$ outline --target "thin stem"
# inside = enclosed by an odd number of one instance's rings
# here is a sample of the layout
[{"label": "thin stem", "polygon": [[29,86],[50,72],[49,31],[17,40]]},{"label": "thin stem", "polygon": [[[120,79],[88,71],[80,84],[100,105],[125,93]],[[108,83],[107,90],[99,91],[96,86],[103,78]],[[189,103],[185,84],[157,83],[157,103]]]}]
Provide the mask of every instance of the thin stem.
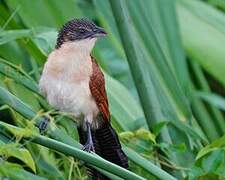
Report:
[{"label": "thin stem", "polygon": [[96,166],[100,168],[118,176],[122,178],[129,179],[134,179],[138,180],[139,179],[141,180],[146,179],[133,173],[127,170],[108,161],[107,161],[93,153],[88,153],[81,150],[68,145],[58,141],[48,138],[44,136],[35,136],[31,141],[57,151],[62,153],[79,159],[91,165]]},{"label": "thin stem", "polygon": [[74,166],[74,160],[75,159],[71,158],[71,163],[69,173],[68,180],[71,180],[72,179],[72,175]]}]

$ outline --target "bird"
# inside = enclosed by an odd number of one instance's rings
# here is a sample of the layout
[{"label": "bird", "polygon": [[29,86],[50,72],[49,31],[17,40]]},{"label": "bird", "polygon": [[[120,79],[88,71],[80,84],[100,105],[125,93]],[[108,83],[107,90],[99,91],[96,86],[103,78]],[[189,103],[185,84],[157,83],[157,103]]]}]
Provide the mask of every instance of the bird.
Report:
[{"label": "bird", "polygon": [[[116,131],[111,124],[109,106],[105,84],[104,75],[95,58],[91,54],[93,48],[97,39],[107,35],[106,31],[101,27],[97,26],[94,22],[86,18],[75,18],[65,23],[59,31],[55,48],[49,55],[43,69],[39,83],[40,90],[46,98],[50,105],[61,111],[70,113],[78,123],[77,127],[80,141],[83,146],[83,150],[90,152],[94,152],[103,158],[124,168],[128,169],[128,159],[123,150]],[[97,179],[107,179],[100,173],[96,173],[93,169],[89,168],[93,177]],[[40,130],[45,129],[48,121],[44,121],[40,126]]]}]

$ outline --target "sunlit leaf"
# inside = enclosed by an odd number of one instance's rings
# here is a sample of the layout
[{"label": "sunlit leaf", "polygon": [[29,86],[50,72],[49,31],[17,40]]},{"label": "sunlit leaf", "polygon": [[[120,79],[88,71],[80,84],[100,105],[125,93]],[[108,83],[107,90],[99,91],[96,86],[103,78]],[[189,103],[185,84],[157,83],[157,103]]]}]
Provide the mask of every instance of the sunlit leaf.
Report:
[{"label": "sunlit leaf", "polygon": [[5,161],[1,161],[0,164],[0,174],[2,175],[13,179],[22,180],[26,179],[27,180],[46,180],[46,178],[38,176],[39,175],[35,175],[27,171],[26,171],[20,166],[16,164],[7,162]]},{"label": "sunlit leaf", "polygon": [[0,154],[3,156],[8,157],[6,158],[13,157],[14,157],[20,160],[26,164],[27,166],[33,170],[33,172],[36,172],[36,169],[34,161],[30,153],[27,149],[23,148],[21,148],[17,147],[17,144],[1,144],[0,147]]},{"label": "sunlit leaf", "polygon": [[202,149],[201,149],[196,158],[197,159],[199,159],[210,152],[219,148],[224,148],[225,146],[225,136],[222,137],[216,140]]}]

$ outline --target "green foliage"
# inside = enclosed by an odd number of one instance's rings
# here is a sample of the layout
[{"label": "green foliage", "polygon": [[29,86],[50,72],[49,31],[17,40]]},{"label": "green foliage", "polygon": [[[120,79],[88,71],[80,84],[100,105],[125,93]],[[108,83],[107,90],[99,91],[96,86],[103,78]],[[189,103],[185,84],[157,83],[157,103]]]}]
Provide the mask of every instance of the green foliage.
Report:
[{"label": "green foliage", "polygon": [[196,96],[202,99],[216,107],[220,109],[225,111],[225,99],[221,96],[216,94],[203,92],[198,92],[197,91]]},{"label": "green foliage", "polygon": [[225,136],[222,136],[222,137],[216,140],[202,149],[201,150],[198,154],[196,158],[197,160],[201,158],[207,154],[215,150],[220,149],[224,149],[225,147]]},{"label": "green foliage", "polygon": [[33,174],[29,172],[24,170],[22,167],[23,166],[16,165],[18,164],[10,163],[5,161],[1,161],[0,164],[1,164],[0,169],[0,174],[1,172],[0,177],[2,178],[7,177],[11,177],[13,179],[24,180],[22,179],[33,180],[45,180],[47,179],[36,175],[33,175]]},{"label": "green foliage", "polygon": [[[225,66],[224,57],[224,51],[222,46],[225,41],[224,31],[225,19],[225,15],[211,7],[207,6],[204,2],[190,0],[190,1],[181,0],[178,6],[178,12],[180,16],[181,34],[183,38],[183,43],[185,48],[188,53],[189,57],[195,60],[200,64],[210,73],[224,85],[225,85],[224,74],[225,76],[223,67]],[[201,8],[201,11],[198,9]]]},{"label": "green foliage", "polygon": [[1,144],[0,151],[0,155],[7,159],[7,158],[12,157],[14,157],[24,162],[27,166],[33,170],[33,172],[36,172],[36,170],[34,162],[31,155],[27,149],[17,147],[17,144],[12,143],[10,144],[6,144],[1,141],[0,142],[0,146]]},{"label": "green foliage", "polygon": [[[130,1],[118,0],[69,0],[65,1],[49,0],[32,1],[26,0],[17,1],[11,0],[2,0],[0,7],[0,134],[0,178],[9,177],[13,179],[89,179],[83,161],[112,179],[126,178],[131,179],[181,179],[185,177],[189,179],[219,179],[225,177],[224,170],[224,141],[225,127],[224,110],[225,64],[223,47],[225,47],[224,31],[225,19],[223,1],[175,0],[166,1],[160,0],[143,1],[134,0]],[[104,71],[113,125],[118,132],[125,151],[130,161],[130,171],[125,170],[104,160],[93,154],[89,154],[80,150],[81,146],[78,142],[76,126],[67,113],[54,110],[41,95],[38,88],[38,83],[43,65],[48,55],[54,48],[58,29],[70,19],[84,16],[91,18],[108,32],[108,37],[98,41],[94,49],[93,54]],[[50,117],[51,122],[45,136],[40,136],[36,127],[44,116]]]},{"label": "green foliage", "polygon": [[194,179],[197,177],[199,177],[203,179],[224,179],[225,177],[224,168],[225,170],[225,150],[223,149],[216,149],[218,150],[214,150],[203,157],[202,157],[196,161],[189,174],[189,179]]}]

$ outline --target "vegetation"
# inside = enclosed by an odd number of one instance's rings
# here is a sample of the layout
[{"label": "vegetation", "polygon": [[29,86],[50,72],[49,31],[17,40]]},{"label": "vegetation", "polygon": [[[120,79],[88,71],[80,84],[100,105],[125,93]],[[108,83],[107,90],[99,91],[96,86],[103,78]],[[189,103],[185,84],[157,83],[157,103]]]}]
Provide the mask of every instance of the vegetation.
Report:
[{"label": "vegetation", "polygon": [[[88,164],[112,179],[159,179],[172,180],[185,178],[190,179],[225,179],[225,98],[225,13],[225,3],[221,0],[151,0],[147,1],[131,0],[68,0],[64,1],[50,0],[39,0],[34,1],[26,0],[0,0],[0,131],[0,178],[9,177],[13,179],[89,179],[84,165]],[[57,111],[50,107],[39,91],[38,84],[43,65],[48,55],[54,48],[58,29],[68,20],[80,17],[88,17],[105,28],[108,33],[108,37],[98,41],[94,49],[93,54],[105,73],[107,90],[110,106],[112,124],[118,132],[125,151],[129,158],[130,170],[126,170],[101,158],[95,154],[82,151],[79,143],[75,124],[67,113]],[[45,134],[41,136],[36,126],[45,117],[49,117],[51,122]]]}]

